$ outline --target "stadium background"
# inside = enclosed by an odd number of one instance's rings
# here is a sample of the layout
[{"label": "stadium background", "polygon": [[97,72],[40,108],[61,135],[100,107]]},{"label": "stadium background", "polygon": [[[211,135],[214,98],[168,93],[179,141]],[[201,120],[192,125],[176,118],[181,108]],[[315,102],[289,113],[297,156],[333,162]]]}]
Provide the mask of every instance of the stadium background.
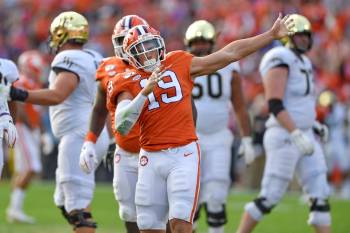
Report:
[{"label": "stadium background", "polygon": [[[16,61],[20,53],[29,49],[39,49],[46,53],[46,42],[50,23],[57,14],[66,10],[74,10],[86,15],[90,25],[90,39],[88,46],[97,50],[105,56],[113,56],[113,50],[110,38],[112,30],[118,19],[127,14],[136,14],[142,16],[154,27],[159,30],[166,41],[167,50],[184,49],[183,36],[187,26],[197,19],[205,19],[214,24],[219,34],[217,48],[221,47],[229,41],[254,35],[268,29],[276,17],[278,12],[289,13],[297,12],[308,17],[312,24],[314,33],[314,46],[309,55],[315,66],[315,75],[318,94],[328,88],[338,97],[333,101],[344,109],[344,115],[341,122],[336,122],[338,127],[340,123],[343,128],[341,139],[349,150],[349,133],[348,122],[350,122],[349,100],[350,96],[350,2],[346,0],[296,0],[292,1],[284,0],[215,0],[83,0],[0,0],[0,56]],[[50,154],[42,157],[45,171],[28,193],[27,212],[37,217],[39,224],[35,226],[12,226],[5,223],[4,213],[7,204],[10,186],[6,178],[11,174],[11,155],[3,179],[0,183],[0,232],[8,233],[13,232],[68,232],[69,229],[53,205],[51,198],[54,188],[52,180],[54,175],[56,150]],[[262,97],[263,91],[257,67],[262,55],[270,46],[240,61],[244,79],[244,92],[254,125],[256,146],[259,150],[264,129],[263,123],[268,115]],[[284,229],[280,232],[311,232],[310,228],[304,225],[307,214],[307,207],[299,203],[297,196],[293,194],[256,230],[260,232],[273,232],[277,229]],[[238,219],[243,207],[243,203],[256,194],[246,192],[247,188],[257,188],[259,181],[259,168],[263,162],[263,155],[253,168],[247,170],[239,159],[234,166],[234,189],[229,206],[230,220],[229,228],[231,233],[238,224]],[[107,182],[98,186],[94,206],[102,230],[99,232],[120,232],[121,224],[118,218],[110,185],[111,174],[100,168],[97,179]],[[350,224],[344,217],[350,212],[350,202],[333,199],[334,232],[344,233],[349,232]],[[342,181],[336,165],[330,174],[335,187]],[[331,110],[327,108],[319,111],[320,115],[324,120]],[[232,121],[232,130],[237,128]],[[48,61],[52,58],[47,54]]]}]

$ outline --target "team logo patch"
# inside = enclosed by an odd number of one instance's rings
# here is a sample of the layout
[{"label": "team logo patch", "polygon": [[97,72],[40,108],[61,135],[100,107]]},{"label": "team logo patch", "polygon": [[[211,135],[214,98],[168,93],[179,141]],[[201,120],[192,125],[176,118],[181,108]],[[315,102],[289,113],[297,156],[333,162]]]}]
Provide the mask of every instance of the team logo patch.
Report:
[{"label": "team logo patch", "polygon": [[148,162],[148,160],[147,156],[144,155],[140,157],[140,165],[142,166],[146,166]]},{"label": "team logo patch", "polygon": [[136,75],[135,78],[134,76],[132,80],[135,81],[139,80],[141,77],[141,75]]},{"label": "team logo patch", "polygon": [[108,76],[112,77],[110,76],[114,76],[118,73],[115,71],[110,71],[106,73],[108,74]]},{"label": "team logo patch", "polygon": [[120,154],[115,154],[114,159],[114,163],[117,164],[120,162],[121,158]]},{"label": "team logo patch", "polygon": [[126,79],[127,79],[135,75],[137,73],[130,71],[132,72],[126,72],[123,77]]}]

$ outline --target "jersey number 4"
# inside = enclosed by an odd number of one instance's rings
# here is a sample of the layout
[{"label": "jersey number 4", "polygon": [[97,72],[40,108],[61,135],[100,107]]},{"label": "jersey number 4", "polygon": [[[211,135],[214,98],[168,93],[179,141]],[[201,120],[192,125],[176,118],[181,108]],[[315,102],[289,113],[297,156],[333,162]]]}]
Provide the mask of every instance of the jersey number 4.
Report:
[{"label": "jersey number 4", "polygon": [[[159,87],[160,88],[166,90],[166,89],[175,88],[175,95],[173,96],[169,96],[168,93],[164,93],[160,95],[160,99],[156,101],[156,98],[153,92],[148,95],[149,104],[147,109],[151,110],[156,109],[160,107],[160,105],[159,101],[161,101],[166,104],[179,101],[181,100],[183,96],[180,84],[175,73],[173,71],[167,70],[162,75],[162,77],[170,77],[171,81],[167,82],[161,80],[157,83]],[[142,88],[146,86],[147,80],[143,78],[140,82],[140,84]]]}]

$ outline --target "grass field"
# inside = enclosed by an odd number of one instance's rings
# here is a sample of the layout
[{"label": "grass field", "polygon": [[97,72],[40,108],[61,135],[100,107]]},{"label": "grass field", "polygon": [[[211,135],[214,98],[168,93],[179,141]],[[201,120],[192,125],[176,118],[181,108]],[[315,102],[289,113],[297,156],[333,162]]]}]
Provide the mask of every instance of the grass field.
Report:
[{"label": "grass field", "polygon": [[[71,232],[71,229],[63,219],[59,211],[54,205],[52,199],[54,188],[53,183],[35,183],[28,193],[25,208],[26,212],[36,218],[37,224],[33,225],[15,224],[8,224],[5,219],[5,211],[9,198],[10,187],[9,183],[1,181],[0,184],[0,233],[62,233]],[[272,213],[264,219],[255,232],[262,233],[306,233],[313,232],[311,228],[305,224],[308,214],[308,209],[306,205],[300,203],[297,195],[290,194],[285,197],[280,205],[276,207]],[[124,232],[122,223],[118,217],[117,206],[110,185],[106,184],[98,184],[93,203],[94,215],[99,225],[98,233],[120,233]],[[255,197],[256,193],[238,193],[234,192],[230,195],[228,207],[228,214],[229,222],[226,228],[226,232],[234,233],[237,226],[245,203]],[[333,228],[333,233],[350,233],[350,222],[349,218],[350,210],[350,202],[346,201],[331,199],[332,208]],[[202,217],[199,227],[199,232],[206,232],[205,224]]]}]

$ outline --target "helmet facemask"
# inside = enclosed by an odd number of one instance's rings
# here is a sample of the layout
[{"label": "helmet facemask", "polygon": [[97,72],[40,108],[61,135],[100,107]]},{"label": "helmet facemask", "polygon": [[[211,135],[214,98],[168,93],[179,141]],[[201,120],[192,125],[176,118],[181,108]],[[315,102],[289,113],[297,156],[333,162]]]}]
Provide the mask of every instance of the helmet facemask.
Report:
[{"label": "helmet facemask", "polygon": [[129,47],[126,52],[129,56],[130,60],[137,69],[142,69],[147,72],[153,72],[153,70],[161,65],[161,61],[165,60],[164,59],[165,51],[164,39],[159,36],[153,35],[145,35],[142,39],[138,40],[138,41],[130,46]]},{"label": "helmet facemask", "polygon": [[203,38],[199,37],[201,38],[196,38],[189,42],[187,49],[190,53],[196,56],[203,57],[201,56],[206,56],[212,53],[214,45],[214,41],[210,40],[205,40],[207,39]]},{"label": "helmet facemask", "polygon": [[128,60],[128,57],[123,48],[123,42],[124,38],[127,33],[125,32],[116,36],[112,36],[112,41],[115,53],[115,55],[126,60]]}]

